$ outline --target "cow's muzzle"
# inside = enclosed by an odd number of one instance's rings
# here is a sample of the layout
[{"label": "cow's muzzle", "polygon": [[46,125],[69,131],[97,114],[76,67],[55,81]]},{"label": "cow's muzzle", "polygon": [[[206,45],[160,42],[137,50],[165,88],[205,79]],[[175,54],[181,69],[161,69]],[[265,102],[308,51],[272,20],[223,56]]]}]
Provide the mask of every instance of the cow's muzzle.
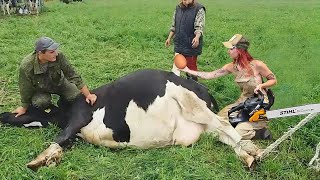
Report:
[{"label": "cow's muzzle", "polygon": [[52,144],[44,151],[39,155],[37,156],[38,157],[27,164],[26,164],[28,168],[29,168],[35,171],[40,167],[46,165],[44,166],[48,166],[54,164],[58,164],[61,160],[63,152],[62,153],[62,148],[59,144],[55,143],[53,144]]}]

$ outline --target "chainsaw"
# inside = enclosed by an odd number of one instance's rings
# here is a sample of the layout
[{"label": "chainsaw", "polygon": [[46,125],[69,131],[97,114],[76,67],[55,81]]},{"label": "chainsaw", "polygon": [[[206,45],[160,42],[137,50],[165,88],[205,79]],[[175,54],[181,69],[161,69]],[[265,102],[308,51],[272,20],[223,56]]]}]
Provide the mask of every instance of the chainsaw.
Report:
[{"label": "chainsaw", "polygon": [[267,93],[268,100],[266,102],[264,95],[261,91],[258,91],[258,95],[254,97],[250,97],[243,102],[238,105],[233,107],[228,111],[229,121],[234,128],[238,123],[243,122],[248,122],[267,121],[274,118],[279,118],[293,116],[313,113],[320,112],[320,104],[311,104],[280,109],[274,110],[269,110],[273,104],[275,98],[272,91],[268,88]]}]

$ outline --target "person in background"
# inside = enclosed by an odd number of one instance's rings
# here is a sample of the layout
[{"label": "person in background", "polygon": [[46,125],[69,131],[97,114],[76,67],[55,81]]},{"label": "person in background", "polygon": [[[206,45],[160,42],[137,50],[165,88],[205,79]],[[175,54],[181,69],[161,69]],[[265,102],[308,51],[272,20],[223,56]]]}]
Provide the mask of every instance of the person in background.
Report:
[{"label": "person in background", "polygon": [[[218,114],[220,116],[225,120],[223,121],[229,121],[228,112],[231,108],[243,102],[248,98],[254,96],[259,89],[266,96],[266,89],[271,87],[277,83],[276,77],[273,72],[269,69],[267,65],[261,61],[253,58],[248,51],[249,45],[250,45],[249,41],[240,34],[236,34],[228,41],[223,43],[226,48],[228,48],[228,54],[234,60],[231,62],[226,64],[221,68],[217,70],[210,72],[202,72],[191,70],[187,67],[181,70],[183,71],[201,78],[208,79],[212,79],[227,75],[228,74],[233,74],[236,82],[240,88],[241,94],[238,100],[234,103],[227,106],[221,110]],[[267,121],[249,122],[244,122],[238,123],[235,128],[242,137],[242,139],[248,140],[251,139],[271,139],[271,132],[267,128]],[[262,81],[265,77],[266,81]]]},{"label": "person in background", "polygon": [[60,96],[58,103],[61,107],[60,108],[66,107],[81,93],[85,96],[86,102],[92,105],[96,102],[97,98],[96,94],[91,94],[88,88],[63,53],[58,51],[59,44],[49,37],[41,37],[36,42],[34,51],[23,59],[20,65],[19,72],[19,85],[21,100],[21,106],[15,109],[12,113],[16,113],[16,117],[25,114],[29,107],[37,110],[41,115],[52,105],[51,100],[51,95],[56,94]]},{"label": "person in background", "polygon": [[[181,0],[179,4],[177,5],[173,16],[172,23],[168,37],[165,42],[165,44],[168,48],[171,42],[172,37],[173,38],[175,55],[177,54],[181,54],[186,57],[187,63],[187,67],[192,70],[196,71],[198,70],[197,65],[197,57],[202,53],[203,41],[203,34],[205,23],[205,7],[194,0]],[[191,78],[197,81],[197,77],[193,75],[187,74],[187,78]],[[174,73],[177,69],[173,63],[173,71]]]}]

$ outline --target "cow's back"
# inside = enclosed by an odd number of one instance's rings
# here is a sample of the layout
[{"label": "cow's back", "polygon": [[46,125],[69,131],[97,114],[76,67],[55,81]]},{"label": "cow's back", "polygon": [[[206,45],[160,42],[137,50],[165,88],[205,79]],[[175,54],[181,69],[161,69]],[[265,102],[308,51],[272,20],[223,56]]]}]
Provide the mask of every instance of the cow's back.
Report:
[{"label": "cow's back", "polygon": [[152,103],[157,96],[163,97],[166,89],[166,85],[168,81],[187,89],[195,93],[199,98],[203,100],[207,103],[209,108],[211,108],[212,104],[210,96],[206,87],[195,81],[189,79],[185,79],[175,75],[174,73],[160,70],[146,69],[148,70],[140,70],[126,76],[125,76],[110,84],[109,88],[110,90],[107,95],[111,100],[113,96],[114,97],[121,102],[131,100],[133,99],[139,106],[146,110],[148,106]]}]

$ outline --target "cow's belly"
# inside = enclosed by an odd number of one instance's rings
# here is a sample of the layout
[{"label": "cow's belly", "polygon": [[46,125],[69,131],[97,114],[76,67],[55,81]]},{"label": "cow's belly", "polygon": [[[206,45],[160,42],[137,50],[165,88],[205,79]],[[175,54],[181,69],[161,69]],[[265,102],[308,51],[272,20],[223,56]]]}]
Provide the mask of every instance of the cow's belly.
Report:
[{"label": "cow's belly", "polygon": [[114,141],[112,136],[113,134],[113,130],[109,128],[107,128],[103,122],[103,121],[105,114],[105,107],[98,109],[93,113],[93,116],[91,122],[86,126],[82,128],[81,129],[79,134],[78,135],[88,142],[97,145],[101,145],[113,148],[115,148],[122,144],[119,143]]},{"label": "cow's belly", "polygon": [[166,96],[161,97],[157,97],[153,103],[148,107],[147,111],[145,111],[141,108],[133,101],[130,102],[127,111],[126,115],[125,120],[129,127],[130,131],[130,140],[128,144],[130,146],[134,146],[142,148],[160,147],[173,144],[173,133],[176,127],[176,117],[180,110],[178,105],[175,100]]}]

